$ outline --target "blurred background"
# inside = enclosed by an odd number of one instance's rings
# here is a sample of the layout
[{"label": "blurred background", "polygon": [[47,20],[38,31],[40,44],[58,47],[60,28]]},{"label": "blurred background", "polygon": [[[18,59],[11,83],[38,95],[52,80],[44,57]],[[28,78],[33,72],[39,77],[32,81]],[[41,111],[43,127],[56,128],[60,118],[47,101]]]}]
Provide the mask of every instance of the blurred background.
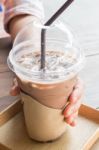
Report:
[{"label": "blurred background", "polygon": [[4,0],[0,0],[0,38],[3,37],[9,36],[4,30],[3,22],[4,12],[4,8],[3,4]]}]

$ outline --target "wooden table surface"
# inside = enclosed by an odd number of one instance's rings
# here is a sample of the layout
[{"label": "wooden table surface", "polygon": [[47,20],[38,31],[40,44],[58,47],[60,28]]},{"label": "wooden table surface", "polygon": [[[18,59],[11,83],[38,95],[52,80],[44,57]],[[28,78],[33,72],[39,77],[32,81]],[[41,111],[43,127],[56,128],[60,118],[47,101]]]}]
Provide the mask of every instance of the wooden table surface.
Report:
[{"label": "wooden table surface", "polygon": [[[85,96],[83,100],[84,103],[91,106],[92,107],[96,108],[99,107],[99,68],[98,70],[99,64],[99,18],[99,0],[89,1],[91,0],[81,0],[79,1],[75,0],[74,2],[64,13],[59,19],[60,20],[62,20],[65,24],[65,22],[69,24],[71,27],[73,31],[77,36],[77,38],[80,44],[80,47],[84,50],[86,58],[86,64],[84,68],[81,72],[80,75],[85,82]],[[51,1],[41,0],[44,2],[45,14],[46,14],[45,19],[46,20],[52,15],[58,7],[66,1],[64,0],[54,0],[56,1],[50,0]],[[3,37],[7,35],[5,33],[1,26],[2,22],[1,21],[2,17],[0,15],[0,31],[3,30],[0,33],[0,37]],[[98,148],[97,145],[95,150],[98,150],[99,146]]]}]

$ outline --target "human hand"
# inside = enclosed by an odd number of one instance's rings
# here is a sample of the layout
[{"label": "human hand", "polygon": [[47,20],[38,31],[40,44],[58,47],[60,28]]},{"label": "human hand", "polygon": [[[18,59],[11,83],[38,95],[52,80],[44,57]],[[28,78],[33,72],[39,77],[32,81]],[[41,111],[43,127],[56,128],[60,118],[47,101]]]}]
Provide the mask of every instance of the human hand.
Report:
[{"label": "human hand", "polygon": [[69,98],[68,102],[69,102],[66,107],[64,111],[63,112],[63,113],[66,123],[72,126],[75,126],[77,124],[76,120],[78,116],[78,112],[81,105],[81,97],[82,99],[84,89],[83,82],[79,77],[76,85],[74,89]]},{"label": "human hand", "polygon": [[17,80],[18,79],[14,78],[12,87],[10,91],[10,95],[13,96],[18,96],[16,95],[20,94],[20,89],[18,85]]},{"label": "human hand", "polygon": [[[83,85],[83,81],[79,78],[77,83],[74,89],[69,98],[69,102],[68,104],[63,112],[64,117],[66,122],[67,123],[72,126],[75,126],[76,125],[76,121],[78,114],[79,109],[81,104],[81,98],[83,94],[83,87],[84,89]],[[20,89],[17,82],[16,77],[13,82],[13,86],[10,92],[10,93],[12,96],[16,96],[16,95],[20,94]]]}]

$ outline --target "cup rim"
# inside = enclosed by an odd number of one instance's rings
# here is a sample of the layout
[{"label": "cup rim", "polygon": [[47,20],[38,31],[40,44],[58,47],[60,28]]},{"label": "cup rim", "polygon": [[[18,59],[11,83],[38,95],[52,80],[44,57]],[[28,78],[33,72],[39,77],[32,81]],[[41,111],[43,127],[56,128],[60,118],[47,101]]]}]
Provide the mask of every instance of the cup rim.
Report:
[{"label": "cup rim", "polygon": [[[10,69],[16,73],[14,68],[16,68],[16,70],[18,70],[22,72],[23,74],[34,75],[42,71],[30,71],[26,68],[22,68],[24,67],[18,65],[13,58],[13,55],[14,51],[22,47],[23,46],[33,44],[32,41],[27,41],[20,43],[11,49],[11,50],[8,57],[8,62],[9,60],[12,67],[13,65],[13,69],[11,66]],[[46,73],[46,75],[48,75],[52,73],[58,74],[57,73],[61,75],[61,79],[63,79],[62,76],[62,74],[67,74],[73,71],[74,69],[75,71],[76,69],[75,74],[79,72],[83,67],[85,56],[84,58],[83,50],[82,52],[79,48],[80,53],[79,51],[79,55],[80,54],[77,62],[71,66],[65,69],[66,70],[59,72],[61,71],[51,71]],[[75,48],[78,52],[78,48],[77,47],[73,47],[73,50]],[[55,40],[58,41],[59,43],[59,41],[64,43],[63,39],[62,41]],[[78,71],[77,70],[77,68],[79,68]],[[53,40],[51,39],[50,39],[48,40]],[[28,73],[26,72],[29,71]],[[35,79],[34,77],[33,79]],[[37,77],[36,79],[38,79]]]}]

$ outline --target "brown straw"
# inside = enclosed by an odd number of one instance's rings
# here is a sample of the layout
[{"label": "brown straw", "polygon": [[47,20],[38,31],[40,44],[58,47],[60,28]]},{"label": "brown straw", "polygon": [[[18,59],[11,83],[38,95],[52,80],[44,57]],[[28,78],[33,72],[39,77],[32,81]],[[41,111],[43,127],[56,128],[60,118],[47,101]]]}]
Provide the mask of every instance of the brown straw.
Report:
[{"label": "brown straw", "polygon": [[[44,25],[46,26],[50,26],[62,13],[62,12],[66,10],[67,7],[68,9],[68,6],[75,0],[67,0],[57,11]],[[42,29],[41,34],[41,69],[43,69],[44,71],[45,67],[45,45],[46,47],[45,43],[46,37],[45,39],[46,29]]]}]

